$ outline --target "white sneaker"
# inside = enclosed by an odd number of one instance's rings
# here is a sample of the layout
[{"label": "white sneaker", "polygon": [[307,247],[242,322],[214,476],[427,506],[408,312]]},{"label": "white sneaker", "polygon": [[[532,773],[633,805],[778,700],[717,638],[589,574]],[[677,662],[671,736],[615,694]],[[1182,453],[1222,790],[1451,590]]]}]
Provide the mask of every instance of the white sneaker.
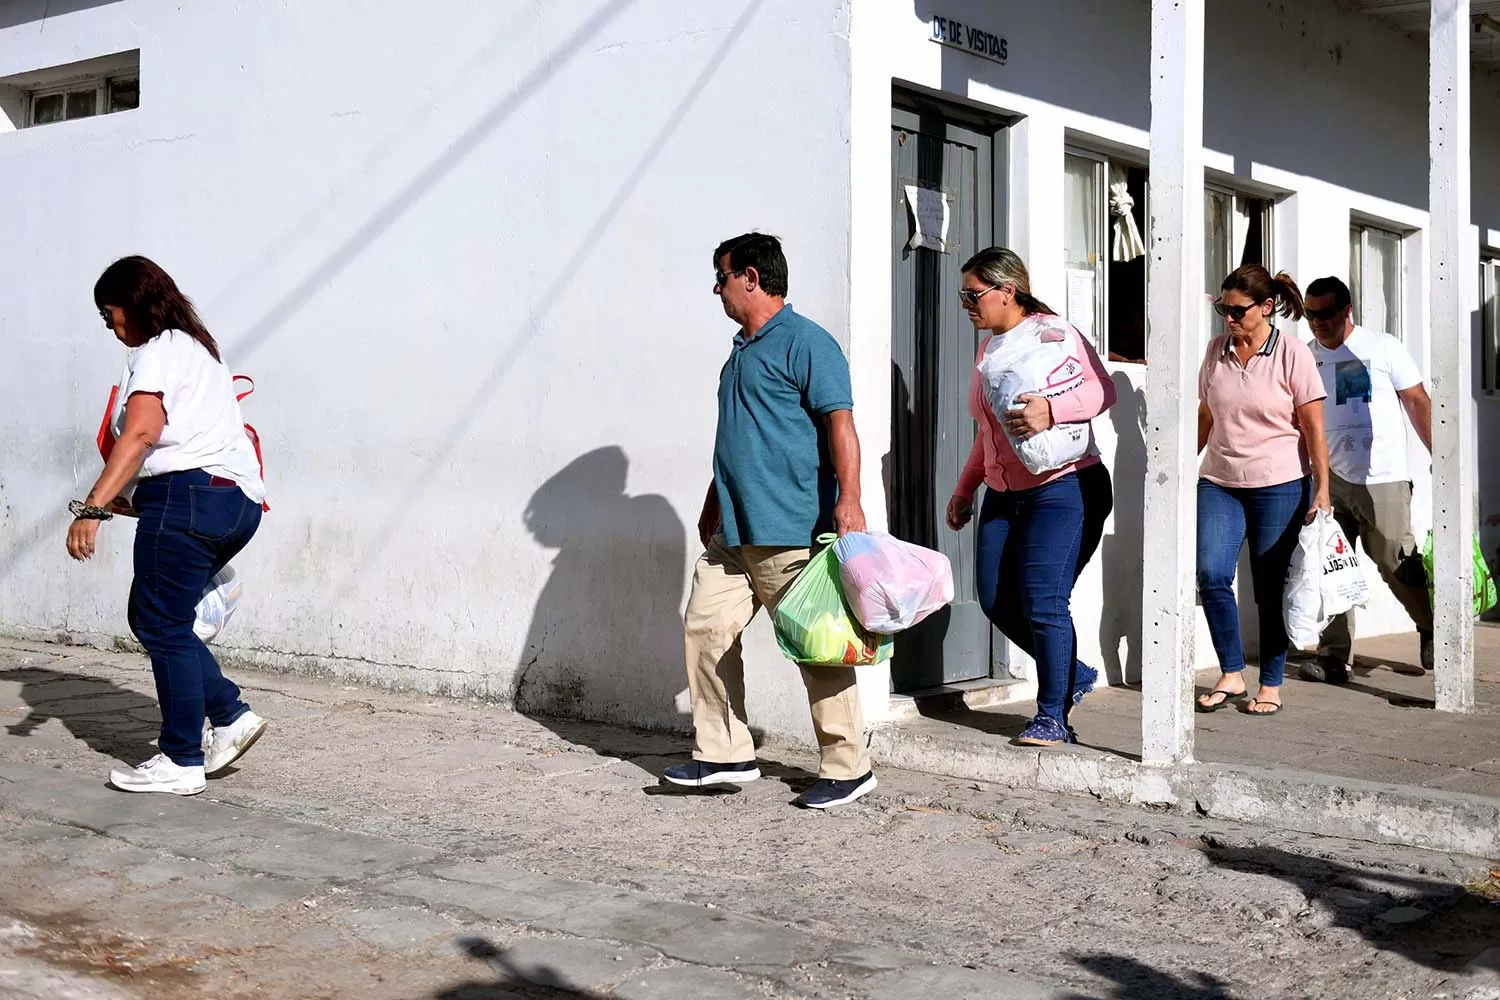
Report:
[{"label": "white sneaker", "polygon": [[118,789],[129,792],[162,792],[180,795],[193,795],[204,791],[206,787],[204,768],[200,766],[185,767],[178,765],[162,754],[158,754],[137,767],[113,769],[110,774],[110,782]]},{"label": "white sneaker", "polygon": [[251,748],[267,729],[269,723],[252,711],[247,711],[227,727],[213,727],[211,741],[205,752],[204,772],[209,775],[217,774],[232,764]]}]

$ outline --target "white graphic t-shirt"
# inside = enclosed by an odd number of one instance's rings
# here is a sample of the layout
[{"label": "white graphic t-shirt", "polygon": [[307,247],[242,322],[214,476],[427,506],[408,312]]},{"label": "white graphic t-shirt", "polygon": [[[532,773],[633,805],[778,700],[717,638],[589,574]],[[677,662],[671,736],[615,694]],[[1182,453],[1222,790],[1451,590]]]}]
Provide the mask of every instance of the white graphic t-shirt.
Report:
[{"label": "white graphic t-shirt", "polygon": [[1324,404],[1324,419],[1332,472],[1349,483],[1368,484],[1409,481],[1405,410],[1396,394],[1422,382],[1420,370],[1400,342],[1389,334],[1356,326],[1339,348],[1329,351],[1314,339],[1310,345],[1327,394]]}]

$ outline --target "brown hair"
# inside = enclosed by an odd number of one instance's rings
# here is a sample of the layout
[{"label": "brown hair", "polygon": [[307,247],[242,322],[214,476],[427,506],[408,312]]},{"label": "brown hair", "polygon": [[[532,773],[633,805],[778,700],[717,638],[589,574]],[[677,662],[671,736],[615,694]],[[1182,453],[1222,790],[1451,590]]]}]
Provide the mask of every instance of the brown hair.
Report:
[{"label": "brown hair", "polygon": [[1007,284],[1013,285],[1015,290],[1015,301],[1029,314],[1057,315],[1055,311],[1030,293],[1029,273],[1023,261],[1013,250],[1001,247],[991,247],[980,251],[962,265],[961,272],[974,273],[991,285],[1001,287]]},{"label": "brown hair", "polygon": [[1294,280],[1286,272],[1278,272],[1273,278],[1262,265],[1246,264],[1231,272],[1222,282],[1221,291],[1235,290],[1248,296],[1258,303],[1274,300],[1276,304],[1274,311],[1291,318],[1302,319],[1305,311],[1303,297]]},{"label": "brown hair", "polygon": [[101,275],[93,288],[96,307],[115,306],[123,310],[129,325],[138,335],[148,340],[168,330],[180,330],[199,342],[216,361],[222,361],[216,342],[203,324],[190,300],[183,294],[170,276],[157,264],[144,256],[128,256],[115,261]]}]

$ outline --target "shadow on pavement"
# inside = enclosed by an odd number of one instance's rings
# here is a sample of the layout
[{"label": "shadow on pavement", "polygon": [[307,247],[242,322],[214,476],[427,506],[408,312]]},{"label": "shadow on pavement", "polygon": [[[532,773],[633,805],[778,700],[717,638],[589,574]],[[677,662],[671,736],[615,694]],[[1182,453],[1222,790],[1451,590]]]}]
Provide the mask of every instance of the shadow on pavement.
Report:
[{"label": "shadow on pavement", "polygon": [[159,733],[160,715],[154,699],[101,678],[37,667],[18,667],[0,671],[0,681],[19,682],[20,698],[31,710],[24,719],[7,727],[8,735],[25,738],[52,719],[60,720],[73,736],[87,744],[94,751],[135,765],[156,752],[152,742]]},{"label": "shadow on pavement", "polygon": [[[1012,743],[1031,721],[1031,716],[1010,714],[988,709],[978,710],[967,707],[960,702],[956,705],[949,703],[937,708],[925,707],[919,699],[918,712],[926,717],[976,730],[994,736],[1004,737]],[[1110,754],[1137,762],[1141,759],[1139,753],[1121,750],[1091,742],[1087,738],[1087,725],[1081,724],[1078,746]]]},{"label": "shadow on pavement", "polygon": [[1332,914],[1331,926],[1352,929],[1373,947],[1398,954],[1412,962],[1440,972],[1458,972],[1500,940],[1500,884],[1466,887],[1439,879],[1407,876],[1385,871],[1370,870],[1266,847],[1233,848],[1208,846],[1202,850],[1213,866],[1234,871],[1272,876],[1293,885],[1311,904],[1318,903]]},{"label": "shadow on pavement", "polygon": [[574,987],[564,974],[550,967],[539,965],[524,968],[509,958],[505,949],[483,938],[462,938],[458,943],[461,950],[471,958],[488,964],[498,977],[490,981],[470,981],[443,990],[433,995],[433,1000],[519,1000],[523,997],[529,1000],[607,1000],[604,994]]},{"label": "shadow on pavement", "polygon": [[1082,968],[1113,983],[1113,987],[1107,994],[1093,995],[1078,993],[1067,995],[1064,1000],[1196,1000],[1235,1000],[1227,981],[1209,973],[1201,972],[1190,973],[1190,978],[1178,978],[1170,973],[1154,969],[1138,960],[1125,956],[1106,954],[1072,955],[1072,959]]}]

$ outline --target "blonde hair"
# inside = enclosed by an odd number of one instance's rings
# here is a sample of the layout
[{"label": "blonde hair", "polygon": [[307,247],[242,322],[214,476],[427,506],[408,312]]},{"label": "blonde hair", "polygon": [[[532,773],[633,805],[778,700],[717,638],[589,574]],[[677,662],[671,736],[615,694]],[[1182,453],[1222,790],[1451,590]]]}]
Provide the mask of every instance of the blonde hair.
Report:
[{"label": "blonde hair", "polygon": [[1014,251],[1003,247],[991,247],[980,251],[963,264],[961,270],[965,273],[974,273],[990,285],[1001,287],[1008,284],[1014,286],[1016,302],[1029,314],[1035,313],[1057,315],[1055,311],[1031,294],[1028,271],[1025,264]]}]

